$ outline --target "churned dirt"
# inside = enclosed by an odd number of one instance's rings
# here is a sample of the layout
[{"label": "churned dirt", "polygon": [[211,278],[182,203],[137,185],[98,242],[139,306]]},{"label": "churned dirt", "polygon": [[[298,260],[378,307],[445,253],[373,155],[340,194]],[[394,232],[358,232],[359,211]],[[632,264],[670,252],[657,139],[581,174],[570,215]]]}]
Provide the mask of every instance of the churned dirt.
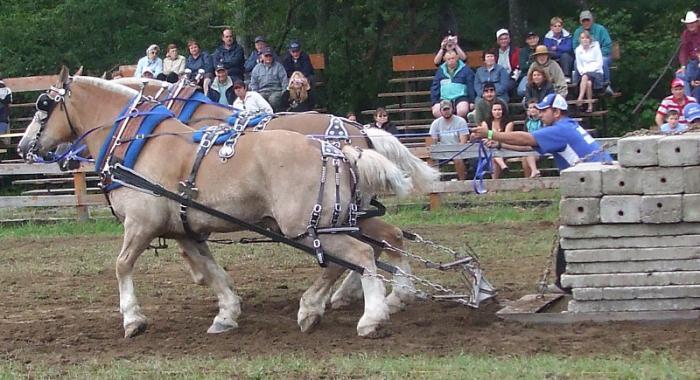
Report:
[{"label": "churned dirt", "polygon": [[[220,335],[207,335],[206,331],[217,311],[216,298],[206,289],[193,284],[175,250],[170,248],[154,259],[152,253],[144,254],[147,264],[137,265],[136,285],[140,303],[150,323],[144,335],[124,340],[118,305],[118,294],[112,262],[120,243],[118,237],[14,239],[3,243],[1,285],[4,290],[0,303],[0,358],[27,362],[40,360],[51,363],[74,363],[90,358],[138,358],[144,355],[174,358],[192,355],[203,355],[215,357],[270,355],[289,353],[306,354],[319,358],[361,352],[398,356],[422,353],[436,355],[458,352],[491,355],[525,355],[544,352],[562,355],[625,355],[649,349],[669,352],[675,356],[697,355],[700,351],[698,321],[659,324],[621,323],[557,325],[528,325],[501,321],[495,314],[500,305],[492,303],[476,310],[449,303],[419,302],[392,316],[388,337],[374,340],[356,337],[356,324],[362,312],[361,303],[341,310],[329,310],[316,330],[309,334],[302,334],[295,323],[300,295],[318,273],[311,258],[266,268],[263,261],[232,257],[225,266],[234,279],[244,305],[238,330]],[[508,256],[481,259],[490,279],[500,289],[499,300],[515,299],[532,291],[541,272],[546,253],[526,257]],[[418,229],[425,236],[437,236],[444,242],[458,245],[464,236],[462,232],[435,227]],[[60,267],[60,256],[85,257],[85,267],[73,264],[67,268]],[[513,236],[525,234],[521,227],[505,227],[500,230]],[[103,262],[89,263],[96,250],[109,257]],[[470,232],[485,234],[493,227],[476,225]],[[530,228],[553,229],[545,223]]]}]

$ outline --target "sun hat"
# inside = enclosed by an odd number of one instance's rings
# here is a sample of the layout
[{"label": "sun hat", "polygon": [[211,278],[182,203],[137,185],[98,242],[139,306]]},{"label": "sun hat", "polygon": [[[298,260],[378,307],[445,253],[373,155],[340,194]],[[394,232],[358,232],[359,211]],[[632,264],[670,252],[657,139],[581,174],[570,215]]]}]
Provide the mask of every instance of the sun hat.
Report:
[{"label": "sun hat", "polygon": [[697,15],[696,13],[692,11],[688,11],[686,14],[685,19],[682,19],[681,22],[687,24],[693,23],[697,21],[698,21]]},{"label": "sun hat", "polygon": [[550,53],[546,46],[544,45],[538,45],[530,56],[533,57],[537,56],[538,55],[542,55],[547,54],[545,55],[550,55]]}]

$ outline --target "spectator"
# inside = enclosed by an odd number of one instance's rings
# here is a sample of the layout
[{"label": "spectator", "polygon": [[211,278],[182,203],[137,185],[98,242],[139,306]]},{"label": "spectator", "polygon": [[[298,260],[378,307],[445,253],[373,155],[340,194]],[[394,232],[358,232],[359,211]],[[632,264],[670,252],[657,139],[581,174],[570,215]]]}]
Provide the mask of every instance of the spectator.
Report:
[{"label": "spectator", "polygon": [[569,82],[572,74],[574,58],[572,35],[567,30],[563,28],[563,20],[559,17],[553,17],[550,21],[550,31],[547,32],[544,37],[544,44],[550,52],[551,58],[559,64],[568,82]]},{"label": "spectator", "polygon": [[688,11],[685,18],[680,21],[685,24],[685,28],[681,35],[680,49],[678,54],[678,58],[681,66],[677,73],[677,77],[684,80],[686,83],[686,95],[691,95],[690,81],[686,74],[686,68],[694,63],[697,64],[697,59],[694,53],[696,50],[700,49],[700,31],[698,18],[695,12],[691,11]]},{"label": "spectator", "polygon": [[357,117],[355,113],[356,112],[350,111],[346,114],[345,118],[351,121],[356,122],[357,122]]},{"label": "spectator", "polygon": [[294,40],[289,45],[288,52],[284,59],[283,64],[288,77],[290,77],[295,72],[299,71],[308,79],[309,83],[313,83],[314,70],[309,57],[307,53],[301,51],[301,47],[298,41]]},{"label": "spectator", "polygon": [[[262,55],[261,53],[264,48],[268,46],[264,36],[260,35],[255,37],[254,42],[254,48],[245,63],[244,67],[246,73],[250,73],[258,63],[262,62]],[[273,52],[274,59],[279,61],[278,57],[274,56]]]},{"label": "spectator", "polygon": [[145,67],[142,72],[141,75],[142,78],[150,79],[154,79],[155,77],[153,72],[151,68],[149,67]]},{"label": "spectator", "polygon": [[467,61],[467,57],[466,53],[462,50],[458,43],[458,38],[455,34],[454,36],[451,31],[448,31],[448,35],[444,37],[441,43],[439,51],[436,54],[434,61],[435,65],[439,66],[443,63],[444,57],[447,52],[454,51],[457,55],[460,60],[465,62]]},{"label": "spectator", "polygon": [[274,60],[272,50],[269,46],[262,50],[263,57],[263,61],[254,68],[251,74],[250,89],[259,92],[270,104],[274,110],[281,110],[283,92],[288,85],[288,78],[285,70],[282,64]]},{"label": "spectator", "polygon": [[163,60],[163,73],[165,76],[165,80],[171,83],[174,83],[178,81],[181,75],[183,75],[185,70],[186,58],[179,54],[177,45],[170,43],[167,48],[167,52],[165,57]]},{"label": "spectator", "polygon": [[539,68],[546,72],[548,78],[553,87],[555,92],[565,98],[567,97],[568,91],[566,80],[560,66],[554,60],[550,59],[549,50],[543,45],[539,45],[533,54],[534,60],[528,71],[528,76],[533,69]]},{"label": "spectator", "polygon": [[575,50],[577,71],[580,76],[580,82],[579,93],[577,103],[580,108],[583,106],[584,95],[588,100],[586,110],[589,113],[593,111],[593,89],[598,89],[602,88],[603,76],[603,58],[597,41],[593,41],[588,31],[583,31],[579,36],[580,40],[580,44]]},{"label": "spectator", "polygon": [[225,28],[222,33],[222,44],[217,47],[212,55],[213,59],[212,65],[218,65],[222,64],[226,68],[228,75],[231,79],[243,79],[245,58],[243,49],[237,42],[231,28]]},{"label": "spectator", "polygon": [[445,53],[445,62],[437,70],[433,79],[431,87],[431,102],[433,103],[432,110],[433,115],[436,119],[441,116],[440,103],[441,100],[448,100],[454,103],[459,117],[465,117],[470,108],[470,102],[473,102],[474,96],[474,73],[464,62],[458,59],[457,53],[453,50]]},{"label": "spectator", "polygon": [[685,107],[682,115],[687,122],[689,129],[696,129],[700,128],[700,105],[697,103],[692,103]]},{"label": "spectator", "polygon": [[492,106],[495,103],[499,103],[507,108],[506,103],[496,97],[496,88],[494,83],[490,82],[486,82],[482,89],[482,93],[483,97],[477,99],[474,112],[469,114],[469,121],[479,125],[484,121],[490,119]]},{"label": "spectator", "polygon": [[[5,85],[2,75],[0,73],[0,134],[5,134],[10,132],[9,123],[10,105],[12,102],[12,92],[10,88]],[[0,141],[7,145],[9,144],[9,138],[4,139]]]},{"label": "spectator", "polygon": [[684,82],[677,78],[671,81],[671,90],[672,94],[664,98],[658,108],[655,119],[656,125],[660,127],[664,122],[666,116],[670,110],[676,110],[679,114],[679,124],[686,126],[687,122],[684,117],[684,109],[688,104],[697,102],[696,98],[687,96],[684,93]]},{"label": "spectator", "polygon": [[680,115],[678,111],[674,110],[670,110],[667,114],[666,119],[666,123],[660,126],[660,131],[664,134],[675,134],[684,132],[688,130],[688,125],[682,125],[678,123]]},{"label": "spectator", "polygon": [[[512,132],[514,127],[514,123],[508,120],[507,110],[501,103],[493,103],[491,109],[491,117],[481,123],[482,126],[486,126],[490,131],[497,132]],[[509,168],[502,157],[494,157],[492,160],[492,179],[498,179],[500,175],[508,172]]]},{"label": "spectator", "polygon": [[537,103],[543,100],[546,95],[555,92],[545,70],[539,67],[536,67],[529,71],[528,78],[528,83],[523,103],[526,105],[532,101]]},{"label": "spectator", "polygon": [[[527,104],[527,117],[525,123],[525,129],[528,133],[532,133],[538,130],[542,127],[542,121],[539,115],[539,111],[536,106],[538,101],[531,99]],[[525,177],[532,178],[540,177],[541,173],[537,167],[537,156],[527,156],[522,159],[523,169]]]},{"label": "spectator", "polygon": [[[467,142],[468,128],[466,121],[462,117],[453,114],[453,109],[452,102],[443,99],[440,103],[441,116],[432,122],[429,131],[430,137],[426,137],[426,145],[429,146],[437,144],[462,144]],[[454,159],[453,161],[457,174],[458,180],[466,180],[466,166],[463,159]]]},{"label": "spectator", "polygon": [[588,162],[613,161],[608,153],[601,149],[600,145],[575,121],[567,116],[568,107],[565,99],[560,94],[550,94],[536,106],[539,111],[544,127],[532,133],[522,131],[508,132],[490,132],[485,124],[472,130],[472,138],[487,138],[496,142],[500,142],[502,147],[507,149],[524,151],[533,148],[541,154],[552,154],[560,171],[576,164],[584,160]]},{"label": "spectator", "polygon": [[694,51],[694,55],[695,59],[689,60],[686,66],[687,78],[690,84],[692,97],[698,99],[700,96],[700,47]]},{"label": "spectator", "polygon": [[526,46],[520,49],[519,57],[519,67],[521,68],[521,72],[518,82],[517,92],[518,96],[523,97],[525,93],[528,82],[528,71],[533,61],[533,57],[532,55],[539,43],[539,36],[531,31],[527,33],[526,42]]},{"label": "spectator", "polygon": [[186,69],[191,69],[190,79],[194,79],[197,75],[200,69],[204,70],[204,75],[198,84],[200,86],[204,85],[204,93],[208,92],[208,84],[213,76],[213,67],[211,59],[207,52],[203,52],[198,41],[194,39],[189,39],[187,44],[190,55],[186,58]]},{"label": "spectator", "polygon": [[121,70],[116,70],[112,72],[111,75],[110,74],[112,80],[123,78],[123,74],[122,74]]},{"label": "spectator", "polygon": [[507,29],[501,29],[496,32],[498,51],[497,63],[506,70],[509,76],[508,84],[506,91],[508,92],[516,86],[516,80],[520,75],[519,59],[520,49],[511,45],[511,40],[509,32]]},{"label": "spectator", "polygon": [[496,92],[496,96],[507,104],[509,99],[508,88],[510,82],[508,71],[498,64],[496,62],[496,52],[493,50],[486,50],[483,56],[484,64],[476,70],[474,82],[474,86],[477,100],[482,97],[482,90],[486,82],[490,82],[494,85]]},{"label": "spectator", "polygon": [[585,10],[580,13],[579,21],[580,19],[581,26],[575,30],[572,41],[574,50],[580,45],[580,35],[584,30],[589,32],[593,40],[597,41],[603,57],[603,80],[606,87],[606,94],[612,94],[613,92],[610,86],[610,75],[609,68],[611,64],[612,40],[606,28],[600,24],[594,23],[594,19],[592,14],[589,10]]},{"label": "spectator", "polygon": [[253,113],[257,113],[264,112],[268,114],[274,114],[273,110],[269,103],[258,93],[254,91],[247,91],[245,83],[239,79],[233,82],[233,87],[236,98],[233,103],[233,107],[238,110]]},{"label": "spectator", "polygon": [[290,78],[283,102],[286,107],[286,111],[293,112],[307,112],[313,110],[314,104],[315,104],[312,90],[308,80],[300,71],[294,72]]},{"label": "spectator", "polygon": [[137,67],[133,76],[137,78],[141,78],[145,68],[148,67],[153,75],[154,77],[162,73],[163,69],[163,63],[162,59],[158,57],[159,49],[158,45],[152,43],[146,50],[146,56],[142,57],[138,62]]},{"label": "spectator", "polygon": [[382,107],[378,107],[375,111],[373,117],[374,122],[366,126],[372,128],[377,128],[385,130],[393,135],[397,135],[399,132],[396,126],[393,122],[389,121],[389,117],[387,111]]},{"label": "spectator", "polygon": [[213,101],[223,105],[232,105],[235,99],[233,84],[232,80],[229,76],[226,67],[222,64],[218,64],[215,71],[216,77],[212,82],[206,95]]}]

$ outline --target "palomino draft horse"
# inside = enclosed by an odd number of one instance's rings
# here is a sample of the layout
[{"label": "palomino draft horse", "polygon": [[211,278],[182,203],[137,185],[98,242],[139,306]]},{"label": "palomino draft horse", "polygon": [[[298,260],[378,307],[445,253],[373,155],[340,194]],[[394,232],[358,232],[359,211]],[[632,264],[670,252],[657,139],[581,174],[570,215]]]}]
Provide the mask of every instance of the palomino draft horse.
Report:
[{"label": "palomino draft horse", "polygon": [[[321,226],[330,226],[336,194],[342,201],[340,220],[349,220],[353,190],[350,165],[354,165],[359,188],[364,192],[377,193],[388,191],[403,195],[411,190],[411,182],[394,164],[372,151],[360,152],[352,147],[343,147],[342,154],[350,164],[342,164],[338,170],[328,166],[327,178],[339,177],[336,186],[326,186],[323,192],[318,191],[322,169],[320,142],[286,130],[241,135],[234,156],[222,163],[214,153],[218,146],[202,159],[197,175],[197,202],[246,222],[267,226],[289,238],[311,245],[307,231],[309,216],[316,203],[323,203],[318,219]],[[196,282],[207,284],[217,294],[219,311],[209,329],[208,333],[220,333],[236,328],[241,309],[231,278],[214,260],[206,244],[191,237],[183,226],[179,203],[122,185],[107,194],[115,214],[124,224],[123,244],[116,263],[116,268],[125,336],[132,337],[146,330],[147,320],[136,298],[132,276],[135,261],[155,237],[174,238],[186,255]],[[93,156],[101,151],[119,114],[139,96],[136,91],[97,78],[71,77],[63,67],[58,83],[37,100],[41,106],[17,148],[26,160],[45,154],[61,142],[83,139]],[[191,173],[198,145],[192,142],[189,128],[173,118],[166,118],[151,132],[158,137],[148,139],[133,166],[135,172],[166,189],[174,189]],[[326,253],[365,269],[361,280],[365,303],[364,312],[357,325],[358,336],[376,337],[389,316],[383,283],[375,274],[377,270],[371,246],[340,233],[317,236]],[[302,331],[310,331],[321,319],[333,285],[345,268],[330,263],[301,298],[297,321]],[[188,214],[189,229],[198,235],[241,230],[239,226],[195,209]]]},{"label": "palomino draft horse", "polygon": [[[327,114],[313,113],[282,113],[266,122],[263,130],[287,130],[321,138],[326,138],[331,121],[340,122],[348,135],[349,139],[339,139],[341,143],[358,147],[364,150],[373,149],[393,162],[411,178],[415,189],[421,192],[429,191],[432,185],[439,177],[439,172],[411,153],[395,136],[376,128],[363,129],[359,124]],[[177,115],[184,122],[196,130],[209,125],[227,122],[235,109],[211,102],[191,100],[189,106],[182,106],[191,96],[194,86],[185,79],[176,84],[172,84],[153,79],[133,78],[122,78],[114,81],[130,88],[143,90],[144,95],[153,97],[161,101]],[[360,220],[359,226],[363,234],[379,242],[385,241],[393,247],[403,249],[403,235],[400,229],[377,218]],[[351,271],[331,299],[331,307],[338,308],[345,306],[352,302],[362,298],[360,275]],[[401,309],[414,300],[412,281],[404,277],[400,281],[406,285],[393,288],[387,299],[392,314]],[[389,262],[411,274],[410,265],[406,257],[392,250],[385,250]],[[374,245],[377,258],[382,251],[381,247]]]}]

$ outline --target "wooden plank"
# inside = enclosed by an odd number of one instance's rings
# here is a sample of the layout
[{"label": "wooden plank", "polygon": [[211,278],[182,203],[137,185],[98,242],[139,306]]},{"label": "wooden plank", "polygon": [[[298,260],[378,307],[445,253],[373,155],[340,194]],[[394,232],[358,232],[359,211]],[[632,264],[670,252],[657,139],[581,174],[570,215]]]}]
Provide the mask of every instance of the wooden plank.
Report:
[{"label": "wooden plank", "polygon": [[[508,179],[484,180],[484,187],[489,191],[510,191],[515,190],[522,191],[538,189],[550,189],[559,188],[559,177],[541,177],[539,178],[526,178]],[[470,193],[474,192],[471,179],[464,181],[434,182],[430,193]]]},{"label": "wooden plank", "polygon": [[21,137],[25,134],[23,133],[7,133],[5,134],[0,134],[0,138],[16,138]]},{"label": "wooden plank", "polygon": [[310,56],[309,57],[312,65],[315,70],[324,70],[325,68],[325,55],[322,53],[313,53],[308,55]]},{"label": "wooden plank", "polygon": [[137,66],[138,65],[119,65],[119,70],[123,77],[133,77],[135,73]]},{"label": "wooden plank", "polygon": [[420,76],[418,77],[394,78],[390,79],[387,83],[400,83],[419,82],[431,82],[434,78],[434,76]]},{"label": "wooden plank", "polygon": [[[31,179],[13,180],[11,185],[37,185],[56,184],[71,183],[74,179],[71,177],[57,177],[53,178],[47,178]],[[96,176],[89,176],[91,177],[86,177],[86,181],[91,182],[98,181],[101,179]]]},{"label": "wooden plank", "polygon": [[[36,174],[69,174],[72,172],[67,172],[61,171],[57,164],[43,164],[9,163],[0,164],[0,175],[13,175]],[[94,164],[84,164],[74,172],[94,172]]]},{"label": "wooden plank", "polygon": [[580,313],[563,312],[559,313],[515,313],[511,314],[505,313],[500,314],[496,313],[498,317],[503,319],[522,323],[539,324],[569,324],[585,322],[603,322],[626,321],[649,322],[669,322],[685,320],[696,320],[700,319],[700,310],[674,310],[672,311],[625,312],[602,312]]},{"label": "wooden plank", "polygon": [[[73,194],[80,191],[80,189],[70,188],[56,188],[54,189],[50,188],[42,189],[30,190],[22,192],[22,195],[50,195],[55,194],[59,195],[66,194]],[[97,187],[86,188],[86,191],[95,192],[101,191],[101,189]],[[75,174],[80,174],[79,172]]]},{"label": "wooden plank", "polygon": [[377,96],[380,98],[392,97],[413,96],[423,96],[430,95],[431,91],[407,91],[405,92],[397,92],[383,93],[379,93]]},{"label": "wooden plank", "polygon": [[[388,108],[386,109],[387,113],[395,113],[418,112],[431,112],[431,107],[412,107],[408,108]],[[361,112],[361,114],[366,115],[371,115],[376,111],[374,110],[365,110]]]},{"label": "wooden plank", "polygon": [[436,70],[437,67],[434,63],[435,54],[414,54],[412,55],[401,55],[392,57],[392,65],[393,71],[398,72],[428,70]]},{"label": "wooden plank", "polygon": [[564,294],[551,294],[548,293],[544,294],[536,294],[526,295],[515,301],[508,302],[505,307],[497,312],[497,314],[531,313],[535,313],[539,312],[564,296]]},{"label": "wooden plank", "polygon": [[12,78],[6,78],[3,80],[7,86],[14,92],[41,91],[48,89],[50,86],[55,85],[58,81],[58,75],[44,75],[42,76],[36,76]]},{"label": "wooden plank", "polygon": [[[77,201],[75,195],[37,195],[35,196],[0,196],[0,207],[4,208],[27,207],[54,207],[77,206]],[[86,195],[83,205],[107,205],[104,195],[98,194]]]}]

